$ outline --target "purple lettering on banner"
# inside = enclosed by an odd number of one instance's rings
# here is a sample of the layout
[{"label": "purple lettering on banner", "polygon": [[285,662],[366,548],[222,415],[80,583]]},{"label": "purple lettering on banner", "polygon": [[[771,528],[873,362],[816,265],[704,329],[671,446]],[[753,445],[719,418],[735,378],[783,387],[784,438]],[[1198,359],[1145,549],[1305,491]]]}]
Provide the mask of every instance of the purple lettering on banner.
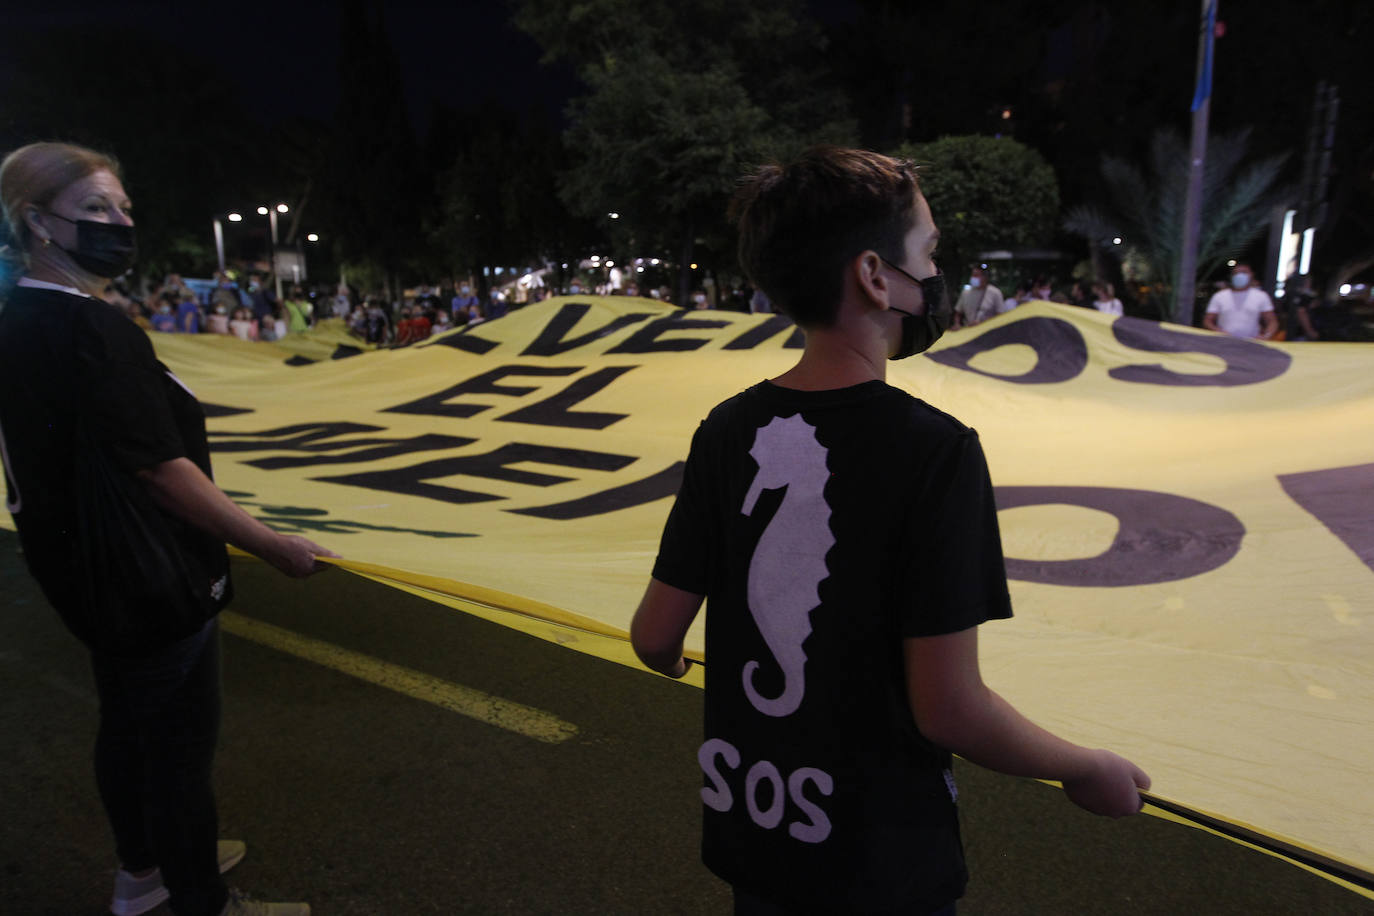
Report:
[{"label": "purple lettering on banner", "polygon": [[1111,546],[1097,556],[1066,560],[1005,559],[1008,578],[1053,585],[1091,587],[1125,587],[1174,581],[1200,575],[1226,564],[1239,550],[1246,530],[1238,518],[1228,511],[1206,502],[1157,491],[1098,487],[1000,486],[995,488],[998,511],[1034,505],[1074,505],[1115,515],[1120,526]]},{"label": "purple lettering on banner", "polygon": [[[959,346],[925,354],[932,360],[948,366],[1016,384],[1049,384],[1067,381],[1077,377],[1088,364],[1088,349],[1082,335],[1070,322],[1055,318],[1035,316],[987,330],[972,340]],[[969,364],[975,356],[1011,344],[1022,344],[1030,347],[1036,352],[1037,362],[1030,371],[1016,376],[1006,376],[974,368]]]},{"label": "purple lettering on banner", "polygon": [[1278,479],[1287,494],[1348,546],[1368,568],[1374,571],[1374,463],[1308,472],[1280,475]]},{"label": "purple lettering on banner", "polygon": [[1251,341],[1220,334],[1198,334],[1172,329],[1157,323],[1123,316],[1113,323],[1112,332],[1119,342],[1134,349],[1151,352],[1204,353],[1220,358],[1226,365],[1224,372],[1208,374],[1178,373],[1157,364],[1129,365],[1110,369],[1107,375],[1120,381],[1167,386],[1195,386],[1230,387],[1261,383],[1283,375],[1293,360],[1288,353]]}]

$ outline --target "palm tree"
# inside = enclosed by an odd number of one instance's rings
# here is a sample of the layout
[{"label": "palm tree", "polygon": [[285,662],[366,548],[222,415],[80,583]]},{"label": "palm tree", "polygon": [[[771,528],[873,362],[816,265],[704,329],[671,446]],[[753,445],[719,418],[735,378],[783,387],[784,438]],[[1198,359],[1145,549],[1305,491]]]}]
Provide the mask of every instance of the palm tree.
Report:
[{"label": "palm tree", "polygon": [[[1126,274],[1149,285],[1162,319],[1192,324],[1191,309],[1185,307],[1173,314],[1172,305],[1180,267],[1183,223],[1189,170],[1187,141],[1175,131],[1163,129],[1154,133],[1145,170],[1124,159],[1103,154],[1100,169],[1106,192],[1106,201],[1072,207],[1065,219],[1065,229],[1088,240],[1095,251],[1104,246],[1121,257]],[[1239,257],[1268,224],[1274,208],[1288,198],[1288,192],[1276,184],[1287,155],[1279,155],[1245,164],[1250,132],[1247,128],[1209,139],[1204,174],[1198,254],[1198,276],[1207,277],[1229,259]]]}]

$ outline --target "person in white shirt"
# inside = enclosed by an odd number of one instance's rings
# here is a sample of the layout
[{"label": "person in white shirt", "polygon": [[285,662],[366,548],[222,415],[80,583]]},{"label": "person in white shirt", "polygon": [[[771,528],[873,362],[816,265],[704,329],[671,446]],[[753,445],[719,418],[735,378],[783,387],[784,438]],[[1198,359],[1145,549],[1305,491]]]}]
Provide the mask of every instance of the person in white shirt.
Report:
[{"label": "person in white shirt", "polygon": [[1092,289],[1095,298],[1093,305],[1098,311],[1115,316],[1120,316],[1124,314],[1123,306],[1120,300],[1114,297],[1114,287],[1109,283],[1103,282],[1093,284]]},{"label": "person in white shirt", "polygon": [[968,286],[960,295],[955,308],[955,327],[971,327],[1004,311],[1004,301],[1002,292],[989,282],[986,272],[980,267],[975,267],[972,271]]},{"label": "person in white shirt", "polygon": [[1254,283],[1253,271],[1247,264],[1239,263],[1232,270],[1231,289],[1224,289],[1213,295],[1206,309],[1203,324],[1208,329],[1244,338],[1272,339],[1278,329],[1278,322],[1271,299],[1265,291]]}]

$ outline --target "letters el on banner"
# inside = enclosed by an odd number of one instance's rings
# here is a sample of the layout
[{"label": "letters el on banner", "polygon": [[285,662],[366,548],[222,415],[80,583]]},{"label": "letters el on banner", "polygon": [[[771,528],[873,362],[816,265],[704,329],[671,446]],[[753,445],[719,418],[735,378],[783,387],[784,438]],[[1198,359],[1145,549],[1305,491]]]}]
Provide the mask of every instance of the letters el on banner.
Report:
[{"label": "letters el on banner", "polygon": [[[1360,344],[1268,344],[1038,302],[945,337],[925,355],[889,365],[889,380],[978,428],[995,483],[1016,618],[983,626],[984,676],[1033,718],[1077,741],[1119,749],[1151,771],[1161,803],[1212,814],[1220,831],[1281,852],[1369,897],[1374,889],[1374,522],[1374,348]],[[159,355],[206,403],[217,479],[249,511],[279,530],[305,533],[345,555],[351,568],[389,584],[604,658],[635,664],[624,635],[648,574],[695,425],[715,403],[792,365],[802,337],[783,317],[674,309],[644,298],[558,298],[405,349],[363,352],[333,325],[282,346],[200,336],[152,335]],[[700,657],[701,633],[694,629],[688,648]]]}]

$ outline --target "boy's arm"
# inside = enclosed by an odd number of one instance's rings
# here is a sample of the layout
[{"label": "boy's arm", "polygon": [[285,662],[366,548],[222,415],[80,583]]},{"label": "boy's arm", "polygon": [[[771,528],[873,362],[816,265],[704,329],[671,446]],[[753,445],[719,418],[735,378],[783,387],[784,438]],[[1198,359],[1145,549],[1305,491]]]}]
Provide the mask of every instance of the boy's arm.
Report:
[{"label": "boy's arm", "polygon": [[1091,812],[1117,818],[1139,812],[1143,804],[1138,790],[1150,788],[1150,778],[1133,763],[1107,750],[1083,748],[1056,736],[1028,720],[982,681],[978,661],[977,627],[932,637],[905,638],[904,653],[909,701],[919,730],[931,741],[979,765],[1012,775],[1059,780],[1072,801]]},{"label": "boy's arm", "polygon": [[683,655],[684,638],[703,601],[703,595],[681,590],[652,577],[631,623],[631,642],[638,657],[650,669],[674,678],[681,678],[690,665]]}]

